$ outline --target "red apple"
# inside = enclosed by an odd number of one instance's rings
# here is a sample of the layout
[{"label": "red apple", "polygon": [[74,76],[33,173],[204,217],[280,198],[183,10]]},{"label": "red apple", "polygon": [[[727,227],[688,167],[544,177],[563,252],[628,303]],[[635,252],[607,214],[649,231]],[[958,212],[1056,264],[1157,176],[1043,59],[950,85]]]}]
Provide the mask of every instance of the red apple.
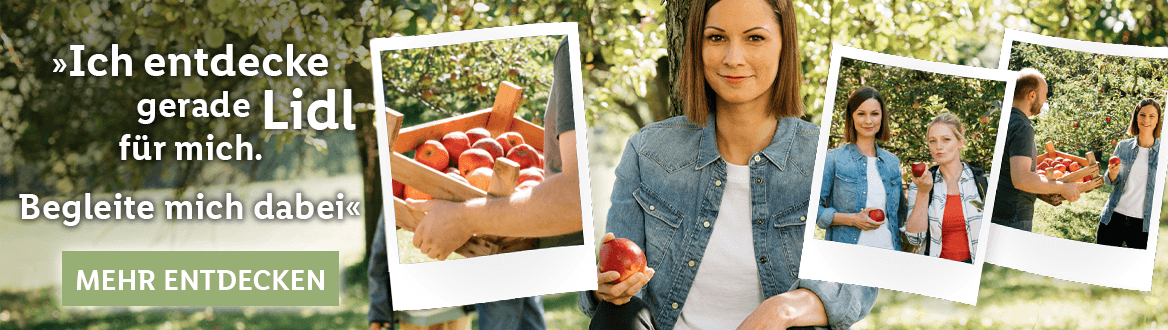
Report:
[{"label": "red apple", "polygon": [[498,136],[495,140],[500,146],[502,146],[503,153],[505,154],[511,150],[515,145],[510,144],[506,138],[502,136]]},{"label": "red apple", "polygon": [[1066,172],[1067,168],[1068,167],[1062,164],[1058,164],[1052,167],[1055,171],[1059,171]]},{"label": "red apple", "polygon": [[439,142],[435,140],[427,140],[420,146],[415,151],[414,159],[421,163],[434,169],[440,171],[444,170],[448,165],[450,161],[449,155],[445,147]]},{"label": "red apple", "polygon": [[534,181],[541,182],[544,180],[544,176],[542,172],[534,168],[528,168],[520,171],[518,175],[517,182],[521,184],[522,183],[528,181]]},{"label": "red apple", "polygon": [[469,130],[465,133],[469,139],[469,143],[472,145],[478,141],[482,139],[490,139],[490,132],[484,128],[478,127],[480,128],[474,128]]},{"label": "red apple", "polygon": [[447,134],[441,138],[441,142],[448,152],[451,159],[456,161],[460,157],[462,153],[469,149],[471,144],[468,136],[462,132],[455,131]]},{"label": "red apple", "polygon": [[1077,170],[1081,169],[1081,165],[1080,164],[1076,162],[1072,162],[1068,168],[1069,171],[1072,172],[1079,171]]},{"label": "red apple", "polygon": [[1120,158],[1114,155],[1109,158],[1109,164],[1112,165],[1119,165],[1121,162]]},{"label": "red apple", "polygon": [[494,140],[488,139],[482,139],[472,144],[472,149],[481,149],[487,151],[492,157],[492,159],[495,158],[503,157],[504,155],[503,147],[499,143]]},{"label": "red apple", "polygon": [[484,191],[487,191],[490,185],[491,180],[493,173],[492,169],[481,167],[473,170],[470,174],[466,176],[466,179],[471,185]]},{"label": "red apple", "polygon": [[393,196],[399,198],[404,199],[404,191],[405,185],[400,182],[393,180],[392,182]]},{"label": "red apple", "polygon": [[461,176],[461,172],[459,171],[457,167],[447,167],[444,172],[448,174],[455,174]]},{"label": "red apple", "polygon": [[927,164],[923,162],[917,162],[911,164],[911,169],[914,177],[919,177],[924,174],[927,168]]},{"label": "red apple", "polygon": [[433,197],[410,186],[405,186],[404,195],[406,199],[423,200],[429,200],[433,199]]},{"label": "red apple", "polygon": [[529,145],[525,144],[520,144],[511,149],[511,151],[507,153],[506,158],[517,163],[521,169],[535,167],[540,164],[539,156],[535,149]]},{"label": "red apple", "polygon": [[1110,123],[1111,119],[1109,116],[1107,117],[1105,117],[1105,122]]},{"label": "red apple", "polygon": [[470,149],[463,153],[459,160],[459,172],[464,176],[468,176],[474,169],[485,167],[493,169],[494,159],[487,151],[480,149]]},{"label": "red apple", "polygon": [[616,271],[620,273],[620,277],[613,283],[619,283],[627,279],[637,273],[645,270],[647,262],[644,253],[641,248],[630,240],[622,238],[616,238],[603,244],[599,252],[601,272]]},{"label": "red apple", "polygon": [[869,212],[868,215],[873,221],[879,222],[883,222],[885,218],[884,210],[876,209]]},{"label": "red apple", "polygon": [[[524,140],[523,136],[516,132],[505,132],[498,137],[501,139],[505,139],[512,147],[520,145],[525,144],[525,140]],[[504,144],[501,141],[500,144]]]}]

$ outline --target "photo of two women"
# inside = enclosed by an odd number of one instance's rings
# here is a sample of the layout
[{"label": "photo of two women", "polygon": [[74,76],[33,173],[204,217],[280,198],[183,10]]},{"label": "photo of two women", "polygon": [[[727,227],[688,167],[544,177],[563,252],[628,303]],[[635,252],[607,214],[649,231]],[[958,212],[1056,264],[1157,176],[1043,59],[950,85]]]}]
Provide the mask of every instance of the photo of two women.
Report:
[{"label": "photo of two women", "polygon": [[988,182],[1006,82],[946,75],[842,58],[820,194],[816,237],[831,241],[914,253],[966,263],[974,263],[985,211]]}]

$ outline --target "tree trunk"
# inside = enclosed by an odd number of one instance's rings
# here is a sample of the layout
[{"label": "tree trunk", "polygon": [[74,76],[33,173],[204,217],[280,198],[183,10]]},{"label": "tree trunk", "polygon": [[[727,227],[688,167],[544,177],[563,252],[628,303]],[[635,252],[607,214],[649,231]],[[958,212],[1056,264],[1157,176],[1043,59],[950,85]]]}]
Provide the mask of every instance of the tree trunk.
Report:
[{"label": "tree trunk", "polygon": [[[669,94],[668,101],[669,112],[670,116],[680,115],[683,114],[680,97],[679,87],[677,81],[683,49],[685,42],[685,23],[688,16],[691,5],[691,0],[672,0],[666,6],[666,27],[668,43],[668,71],[664,73],[667,77]],[[664,74],[659,70],[658,75]]]},{"label": "tree trunk", "polygon": [[[382,193],[380,169],[377,157],[377,135],[374,124],[375,112],[378,108],[373,111],[364,111],[355,113],[357,129],[354,133],[362,170],[365,234],[364,245],[365,249],[364,260],[367,261],[377,226],[377,220],[382,210]],[[371,71],[363,67],[358,60],[345,65],[345,77],[346,87],[352,90],[352,102],[356,104],[373,104],[372,75]],[[348,1],[341,16],[358,22],[362,21],[358,10],[361,6],[360,1]],[[363,31],[361,45],[368,45],[370,39],[368,31]]]}]

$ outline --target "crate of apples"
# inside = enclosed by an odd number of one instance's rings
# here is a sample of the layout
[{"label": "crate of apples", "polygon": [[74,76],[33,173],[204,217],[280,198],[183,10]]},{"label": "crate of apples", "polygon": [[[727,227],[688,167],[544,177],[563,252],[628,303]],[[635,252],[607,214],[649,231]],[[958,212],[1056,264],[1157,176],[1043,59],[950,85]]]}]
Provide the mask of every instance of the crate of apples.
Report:
[{"label": "crate of apples", "polygon": [[[477,111],[401,129],[403,115],[393,110],[386,109],[389,144],[392,151],[390,157],[397,228],[413,231],[425,214],[410,208],[405,200],[422,200],[437,199],[459,202],[482,197],[503,197],[522,190],[531,188],[543,181],[544,159],[542,155],[544,132],[542,127],[514,116],[522,96],[522,88],[508,82],[502,82],[492,108]],[[535,239],[477,236],[455,252],[467,257],[472,257],[531,249],[535,247]],[[413,151],[412,159],[403,154]]]},{"label": "crate of apples", "polygon": [[[1092,152],[1088,152],[1083,158],[1056,150],[1052,141],[1044,145],[1046,152],[1037,156],[1036,170],[1039,175],[1049,180],[1076,184],[1081,193],[1086,193],[1103,185],[1103,179],[1099,174],[1100,166]],[[1049,204],[1056,206],[1060,205],[1064,200],[1060,194],[1039,194],[1038,198]]]}]

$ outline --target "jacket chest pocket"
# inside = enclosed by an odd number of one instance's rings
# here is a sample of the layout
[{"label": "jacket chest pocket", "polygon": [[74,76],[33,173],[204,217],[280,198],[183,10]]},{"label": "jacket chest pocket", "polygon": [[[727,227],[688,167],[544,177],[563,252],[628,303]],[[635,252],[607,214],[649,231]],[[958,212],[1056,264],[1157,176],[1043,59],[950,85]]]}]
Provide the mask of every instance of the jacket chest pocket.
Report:
[{"label": "jacket chest pocket", "polygon": [[832,202],[835,208],[840,211],[848,213],[859,211],[854,207],[860,199],[860,182],[857,174],[850,174],[842,173],[837,171],[834,175],[834,183],[832,188]]},{"label": "jacket chest pocket", "polygon": [[784,263],[768,265],[777,271],[786,271],[792,282],[798,275],[807,217],[809,201],[804,201],[782,209],[772,215],[772,220],[774,227],[769,239],[775,240],[769,246],[777,250],[772,252],[775,257],[782,258]]},{"label": "jacket chest pocket", "polygon": [[633,195],[645,214],[645,234],[647,259],[649,268],[657,268],[672,249],[670,247],[684,217],[677,209],[668,203],[652,190],[643,184]]}]

